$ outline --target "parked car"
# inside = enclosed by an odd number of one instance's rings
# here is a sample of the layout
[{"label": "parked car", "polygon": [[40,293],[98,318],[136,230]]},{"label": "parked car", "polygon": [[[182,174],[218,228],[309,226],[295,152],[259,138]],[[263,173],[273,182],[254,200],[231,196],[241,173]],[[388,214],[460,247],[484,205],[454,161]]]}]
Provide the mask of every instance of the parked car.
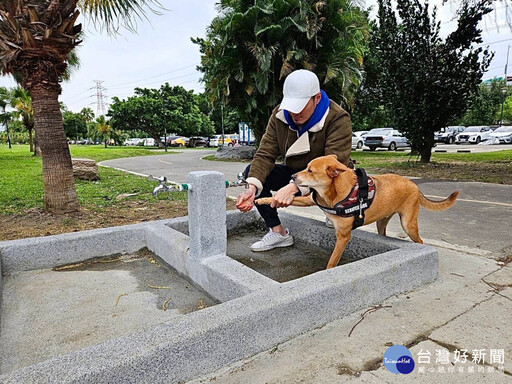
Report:
[{"label": "parked car", "polygon": [[449,144],[453,144],[455,141],[458,134],[464,131],[466,127],[464,126],[450,126],[446,127],[441,129],[441,130],[434,133],[434,141],[437,142],[441,142]]},{"label": "parked car", "polygon": [[498,140],[500,144],[512,144],[512,126],[508,126],[506,127],[500,127],[495,130],[489,134],[489,140]]},{"label": "parked car", "polygon": [[124,142],[124,146],[136,146],[143,142],[143,139],[137,138],[130,138]]},{"label": "parked car", "polygon": [[170,141],[170,146],[175,147],[183,147],[187,146],[189,139],[190,138],[180,136],[175,138]]},{"label": "parked car", "polygon": [[144,139],[143,140],[143,145],[146,146],[157,146],[156,140],[153,138],[146,138]]},{"label": "parked car", "polygon": [[210,147],[218,147],[223,145],[233,146],[235,143],[233,138],[231,137],[236,136],[236,140],[238,140],[238,135],[231,135],[225,134],[224,136],[224,140],[223,142],[222,135],[215,135],[209,138],[208,141],[207,146]]},{"label": "parked car", "polygon": [[[171,146],[171,142],[176,139],[180,137],[178,136],[174,135],[172,136],[168,136],[166,137],[167,141],[167,146]],[[165,144],[165,137],[160,137],[160,140],[162,144]]]},{"label": "parked car", "polygon": [[492,131],[489,126],[472,126],[468,127],[456,137],[456,144],[460,144],[467,143],[477,144],[490,138],[490,134]]},{"label": "parked car", "polygon": [[389,150],[395,150],[398,148],[411,146],[404,135],[400,132],[392,128],[376,128],[371,130],[365,135],[364,140],[364,145],[368,146],[372,151],[378,147],[382,148],[386,148]]},{"label": "parked car", "polygon": [[226,141],[227,145],[231,146],[240,145],[240,141],[239,136],[238,134],[232,134],[227,136]]},{"label": "parked car", "polygon": [[93,139],[82,139],[77,141],[76,140],[76,144],[83,145],[91,145],[95,143],[91,140]]},{"label": "parked car", "polygon": [[367,131],[356,131],[352,133],[352,149],[360,149],[363,147],[364,141],[364,136],[369,132]]},{"label": "parked car", "polygon": [[207,138],[201,137],[192,137],[189,139],[188,146],[189,147],[205,147],[207,144]]}]

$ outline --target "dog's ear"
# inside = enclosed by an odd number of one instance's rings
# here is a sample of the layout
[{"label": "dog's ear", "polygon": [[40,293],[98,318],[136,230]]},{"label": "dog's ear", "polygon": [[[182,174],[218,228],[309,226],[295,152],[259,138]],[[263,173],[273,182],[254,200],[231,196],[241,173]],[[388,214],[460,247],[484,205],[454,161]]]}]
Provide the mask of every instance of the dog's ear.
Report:
[{"label": "dog's ear", "polygon": [[337,177],[339,174],[345,171],[346,170],[337,165],[328,165],[326,169],[326,173],[328,177],[333,178]]},{"label": "dog's ear", "polygon": [[337,154],[331,154],[326,156],[329,156],[334,157],[337,161],[338,159],[338,158]]}]

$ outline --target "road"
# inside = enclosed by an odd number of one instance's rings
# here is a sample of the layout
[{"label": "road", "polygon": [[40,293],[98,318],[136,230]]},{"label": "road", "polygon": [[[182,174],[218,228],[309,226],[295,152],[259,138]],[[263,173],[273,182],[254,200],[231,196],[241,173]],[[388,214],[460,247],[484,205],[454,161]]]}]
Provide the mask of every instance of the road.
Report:
[{"label": "road", "polygon": [[[457,247],[470,247],[469,253],[499,257],[512,254],[512,238],[511,234],[512,222],[512,186],[473,182],[441,181],[432,181],[420,179],[414,179],[424,194],[433,199],[446,197],[455,190],[461,190],[458,202],[449,210],[442,212],[431,212],[424,209],[420,210],[420,234],[426,242],[437,245],[441,242]],[[236,175],[246,167],[247,163],[231,162],[222,162],[203,160],[202,157],[213,154],[216,150],[186,150],[180,153],[143,157],[136,157],[104,161],[100,164],[143,175],[165,176],[170,180],[181,183],[186,182],[188,173],[192,171],[218,171],[224,174],[229,181],[236,181]],[[322,219],[323,215],[317,207],[302,208],[292,207],[289,209],[296,213],[315,218]],[[388,235],[403,236],[398,218],[394,217],[388,227]],[[227,195],[236,196],[243,190],[239,188],[227,188]],[[374,232],[374,225],[364,227]],[[470,146],[475,149],[480,146]]]}]

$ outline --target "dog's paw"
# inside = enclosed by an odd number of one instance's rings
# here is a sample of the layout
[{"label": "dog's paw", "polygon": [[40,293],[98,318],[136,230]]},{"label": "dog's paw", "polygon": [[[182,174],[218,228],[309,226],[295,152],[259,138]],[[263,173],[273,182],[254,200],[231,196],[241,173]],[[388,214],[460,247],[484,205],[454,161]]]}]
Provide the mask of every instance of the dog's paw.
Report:
[{"label": "dog's paw", "polygon": [[274,198],[270,197],[268,198],[264,198],[256,199],[255,202],[256,205],[269,205],[273,203],[274,202]]}]

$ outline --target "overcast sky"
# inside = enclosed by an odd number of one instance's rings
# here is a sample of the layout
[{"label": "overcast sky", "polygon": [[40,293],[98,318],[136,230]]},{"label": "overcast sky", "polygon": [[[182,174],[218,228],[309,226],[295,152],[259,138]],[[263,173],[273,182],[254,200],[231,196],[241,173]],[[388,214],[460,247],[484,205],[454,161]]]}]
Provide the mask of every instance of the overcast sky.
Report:
[{"label": "overcast sky", "polygon": [[[91,107],[96,113],[96,85],[94,80],[103,81],[107,104],[112,96],[123,98],[133,95],[134,87],[157,88],[165,82],[201,92],[204,87],[198,82],[201,75],[195,68],[200,62],[199,47],[190,41],[190,37],[204,37],[207,27],[216,15],[215,2],[207,0],[197,0],[177,1],[161,1],[169,9],[161,16],[150,14],[148,20],[139,21],[137,34],[122,30],[122,36],[114,38],[88,27],[86,36],[78,51],[81,67],[73,73],[71,80],[62,84],[63,88],[61,99],[69,109],[79,112],[83,107]],[[484,40],[496,54],[488,73],[484,75],[485,79],[504,75],[508,44],[512,46],[512,33],[506,24],[504,5],[499,4],[496,12],[489,17],[484,25]],[[438,14],[444,33],[448,33],[457,25],[452,19],[455,7],[448,4],[440,8]],[[11,87],[15,85],[13,80],[5,76],[0,78],[0,86]],[[376,1],[366,0],[368,6],[374,5]],[[512,76],[512,68],[508,68],[508,74]],[[442,3],[437,0],[430,3]]]}]

